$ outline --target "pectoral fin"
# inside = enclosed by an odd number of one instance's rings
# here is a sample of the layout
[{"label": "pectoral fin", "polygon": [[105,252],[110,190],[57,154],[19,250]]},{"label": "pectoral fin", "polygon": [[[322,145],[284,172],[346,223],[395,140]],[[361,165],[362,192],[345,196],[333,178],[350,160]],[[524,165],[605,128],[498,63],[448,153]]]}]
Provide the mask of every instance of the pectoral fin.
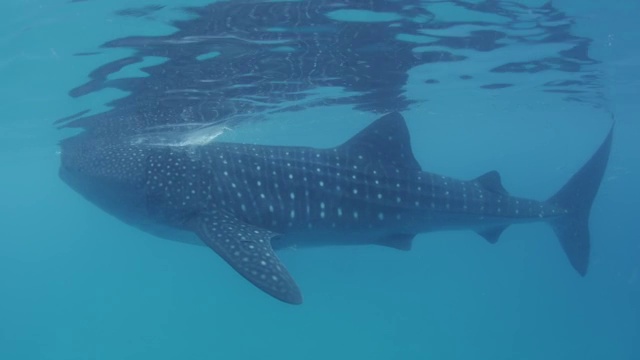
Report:
[{"label": "pectoral fin", "polygon": [[194,230],[204,243],[212,249],[239,273],[256,286],[270,295],[284,302],[292,304],[302,304],[302,295],[297,285],[287,270],[276,255],[271,246],[271,239],[279,234],[245,223],[231,215],[221,211],[216,211],[200,215],[194,222]]}]

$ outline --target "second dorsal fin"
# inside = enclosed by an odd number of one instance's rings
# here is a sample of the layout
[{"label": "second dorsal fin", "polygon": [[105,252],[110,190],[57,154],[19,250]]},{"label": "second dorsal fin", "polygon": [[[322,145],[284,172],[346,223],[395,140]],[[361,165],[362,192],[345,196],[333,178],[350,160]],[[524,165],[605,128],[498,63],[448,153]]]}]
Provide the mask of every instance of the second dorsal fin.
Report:
[{"label": "second dorsal fin", "polygon": [[475,182],[479,183],[482,188],[489,191],[499,194],[504,195],[509,195],[508,193],[501,183],[501,179],[500,174],[496,171],[490,171],[474,179]]}]

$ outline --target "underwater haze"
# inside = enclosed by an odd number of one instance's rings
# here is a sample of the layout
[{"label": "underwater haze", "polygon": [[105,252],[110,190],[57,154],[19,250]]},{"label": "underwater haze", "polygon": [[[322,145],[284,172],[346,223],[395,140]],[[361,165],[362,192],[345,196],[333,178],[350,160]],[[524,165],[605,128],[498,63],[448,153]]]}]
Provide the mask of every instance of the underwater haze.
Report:
[{"label": "underwater haze", "polygon": [[[87,0],[4,0],[0,5],[0,110],[0,359],[519,359],[640,360],[640,193],[639,98],[640,80],[640,4],[634,1],[353,0],[111,1]],[[405,118],[414,158],[422,171],[478,182],[505,194],[543,202],[555,195],[596,152],[613,127],[612,145],[607,166],[589,216],[590,248],[585,276],[575,270],[554,230],[544,222],[514,224],[501,233],[466,230],[425,232],[410,239],[411,251],[396,243],[312,247],[288,246],[276,252],[305,298],[300,306],[278,301],[252,284],[256,282],[206,246],[169,240],[141,230],[95,204],[63,176],[70,144],[81,143],[108,150],[116,141],[136,149],[179,149],[189,154],[226,143],[325,148],[340,146],[386,114],[398,112]],[[98,152],[84,168],[99,169],[114,158]],[[380,162],[395,151],[390,144],[374,147]],[[504,190],[482,176],[499,172]],[[240,165],[230,171],[246,172]]]}]

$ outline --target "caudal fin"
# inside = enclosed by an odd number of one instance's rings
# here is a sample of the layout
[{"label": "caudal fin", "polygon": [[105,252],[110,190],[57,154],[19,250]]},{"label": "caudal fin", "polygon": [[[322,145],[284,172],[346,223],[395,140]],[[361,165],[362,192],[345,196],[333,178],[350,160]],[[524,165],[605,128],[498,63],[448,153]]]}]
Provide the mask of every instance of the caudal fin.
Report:
[{"label": "caudal fin", "polygon": [[551,221],[550,223],[560,242],[571,264],[580,275],[585,276],[588,268],[590,251],[590,237],[588,224],[590,211],[605,171],[609,156],[612,140],[613,126],[606,138],[588,162],[577,172],[571,178],[557,193],[548,200],[549,203],[567,211],[565,215]]}]

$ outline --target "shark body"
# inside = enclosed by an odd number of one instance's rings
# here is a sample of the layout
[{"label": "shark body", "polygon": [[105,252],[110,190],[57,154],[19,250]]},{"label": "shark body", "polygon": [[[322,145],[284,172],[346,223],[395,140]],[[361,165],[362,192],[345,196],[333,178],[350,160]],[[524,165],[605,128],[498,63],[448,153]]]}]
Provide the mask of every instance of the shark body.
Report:
[{"label": "shark body", "polygon": [[288,246],[359,245],[375,244],[409,251],[415,234],[440,230],[473,229],[493,244],[508,225],[542,220],[552,226],[572,266],[582,275],[586,274],[589,258],[589,212],[606,167],[612,137],[611,132],[592,157],[557,194],[544,202],[510,196],[501,184],[499,174],[493,171],[471,180],[460,180],[423,171],[413,155],[405,121],[399,113],[391,113],[377,120],[341,146],[328,149],[267,146],[218,142],[192,147],[166,147],[79,136],[62,141],[61,178],[88,199],[125,222],[158,236],[187,242],[202,242],[212,249],[239,273],[263,291],[284,302],[298,304],[302,302],[302,292],[274,251]]}]

